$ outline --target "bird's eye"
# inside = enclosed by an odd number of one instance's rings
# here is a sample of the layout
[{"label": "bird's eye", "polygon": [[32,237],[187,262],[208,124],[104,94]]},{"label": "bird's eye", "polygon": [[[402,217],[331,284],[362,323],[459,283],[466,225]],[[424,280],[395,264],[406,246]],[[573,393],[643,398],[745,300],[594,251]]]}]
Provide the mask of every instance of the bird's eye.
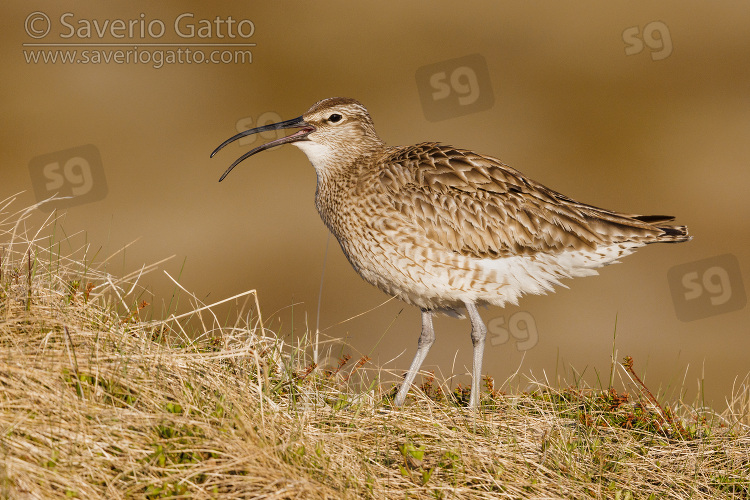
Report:
[{"label": "bird's eye", "polygon": [[338,122],[343,118],[342,115],[335,113],[331,115],[330,115],[328,119],[329,122],[333,122],[334,123]]}]

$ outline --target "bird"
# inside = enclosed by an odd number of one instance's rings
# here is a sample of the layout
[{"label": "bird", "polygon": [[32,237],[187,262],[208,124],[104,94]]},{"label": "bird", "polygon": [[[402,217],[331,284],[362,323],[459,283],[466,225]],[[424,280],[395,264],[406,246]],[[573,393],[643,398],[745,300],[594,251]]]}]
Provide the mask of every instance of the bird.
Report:
[{"label": "bird", "polygon": [[410,388],[435,339],[433,316],[439,313],[470,319],[473,350],[472,378],[469,407],[479,406],[482,362],[487,329],[477,307],[516,304],[522,295],[551,293],[555,286],[566,286],[560,280],[598,274],[597,269],[632,253],[636,249],[647,244],[684,242],[691,239],[686,226],[668,224],[672,216],[621,213],[578,202],[535,181],[496,158],[435,142],[425,142],[407,146],[388,146],[379,138],[368,110],[353,98],[332,97],[318,101],[300,117],[243,131],[224,141],[211,154],[212,159],[223,147],[243,137],[271,130],[297,129],[294,133],[255,147],[233,162],[220,178],[220,182],[244,159],[281,144],[292,144],[304,152],[317,173],[315,205],[324,224],[336,238],[352,267],[365,281],[421,311],[421,328],[416,354],[395,397],[394,406],[403,406]]}]

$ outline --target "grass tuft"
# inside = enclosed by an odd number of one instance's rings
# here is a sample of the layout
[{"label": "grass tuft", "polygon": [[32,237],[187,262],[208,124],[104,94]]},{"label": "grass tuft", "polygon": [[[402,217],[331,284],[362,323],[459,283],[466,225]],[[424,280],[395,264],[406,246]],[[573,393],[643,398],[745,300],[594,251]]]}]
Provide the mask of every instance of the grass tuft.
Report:
[{"label": "grass tuft", "polygon": [[[599,390],[581,385],[557,389],[536,380],[530,393],[505,393],[488,377],[479,411],[467,409],[468,387],[451,390],[428,374],[402,410],[391,405],[396,387],[380,382],[378,369],[366,358],[342,357],[335,367],[319,367],[312,362],[313,345],[288,345],[264,328],[258,303],[230,325],[220,323],[209,306],[192,297],[193,311],[161,320],[144,319],[148,308],[137,282],[150,266],[120,280],[87,262],[64,257],[54,241],[20,229],[28,211],[4,214],[8,201],[0,203],[0,498],[376,498],[474,499],[479,498],[750,498],[750,434],[748,424],[748,380],[738,387],[728,407],[720,412],[679,402],[659,402],[642,382],[631,358],[615,366],[628,391]],[[201,325],[196,333],[187,323]]]}]

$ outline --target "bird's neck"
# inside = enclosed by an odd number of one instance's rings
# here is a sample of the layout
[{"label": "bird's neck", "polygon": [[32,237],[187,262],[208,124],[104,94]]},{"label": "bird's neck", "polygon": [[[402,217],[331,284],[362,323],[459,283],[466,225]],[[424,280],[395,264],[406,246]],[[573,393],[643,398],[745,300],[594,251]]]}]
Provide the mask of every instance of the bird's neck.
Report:
[{"label": "bird's neck", "polygon": [[323,221],[336,237],[340,239],[340,229],[341,223],[348,209],[348,203],[351,198],[350,195],[356,184],[358,166],[354,162],[339,164],[331,167],[323,168],[316,167],[317,181],[315,200],[316,207]]},{"label": "bird's neck", "polygon": [[331,144],[312,141],[300,141],[292,143],[304,152],[320,177],[321,173],[331,176],[350,170],[353,164],[357,163],[361,158],[373,155],[385,149],[385,145],[379,137],[374,135],[358,137],[356,141]]},{"label": "bird's neck", "polygon": [[316,171],[317,183],[315,202],[319,213],[324,222],[340,241],[340,230],[352,199],[351,193],[362,173],[362,169],[366,169],[372,157],[382,153],[386,148],[385,144],[376,136],[348,144],[343,147],[330,146],[311,141],[300,141],[293,144],[300,148],[306,155]]}]

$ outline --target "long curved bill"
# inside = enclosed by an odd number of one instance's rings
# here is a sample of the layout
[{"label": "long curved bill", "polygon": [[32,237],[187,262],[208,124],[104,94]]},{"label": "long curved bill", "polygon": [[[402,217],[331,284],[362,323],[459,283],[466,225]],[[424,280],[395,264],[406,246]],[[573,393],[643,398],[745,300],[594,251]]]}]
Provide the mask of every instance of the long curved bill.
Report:
[{"label": "long curved bill", "polygon": [[293,119],[252,129],[239,133],[225,141],[220,145],[210,154],[212,159],[217,152],[227,145],[243,137],[267,131],[291,128],[300,128],[302,129],[288,136],[266,143],[251,150],[244,154],[230,165],[218,181],[221,182],[231,171],[237,165],[254,154],[279,145],[298,141],[305,140],[308,135],[316,129],[313,126],[303,120],[302,116]]}]

